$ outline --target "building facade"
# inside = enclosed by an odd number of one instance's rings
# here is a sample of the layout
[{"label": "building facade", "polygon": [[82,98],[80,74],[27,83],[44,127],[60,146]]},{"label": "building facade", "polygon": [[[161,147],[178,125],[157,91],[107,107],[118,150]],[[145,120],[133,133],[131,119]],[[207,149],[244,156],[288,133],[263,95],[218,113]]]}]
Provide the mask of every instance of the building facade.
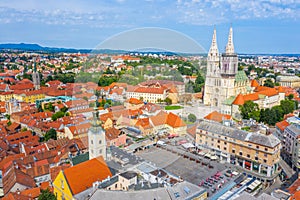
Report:
[{"label": "building facade", "polygon": [[223,102],[230,97],[235,96],[241,93],[244,94],[250,92],[250,84],[249,80],[243,71],[238,72],[238,57],[234,50],[233,37],[233,33],[232,28],[230,28],[228,40],[226,47],[226,51],[221,56],[219,53],[217,43],[216,29],[214,29],[213,37],[211,46],[207,58],[207,71],[205,83],[204,96],[204,104],[213,106],[217,107],[221,109]]},{"label": "building facade", "polygon": [[105,131],[102,127],[100,123],[97,119],[97,114],[95,110],[93,113],[93,116],[92,125],[88,132],[88,136],[89,154],[89,159],[98,158],[96,157],[102,156],[106,161],[106,140]]},{"label": "building facade", "polygon": [[284,134],[283,134],[285,146],[284,147],[285,153],[287,154],[288,160],[292,163],[292,167],[298,171],[299,171],[300,167],[300,125],[298,124],[291,124],[284,129]]},{"label": "building facade", "polygon": [[252,173],[264,180],[272,180],[279,172],[279,164],[281,143],[274,135],[266,135],[259,133],[242,131],[242,130],[226,126],[219,123],[203,121],[198,124],[196,135],[196,143],[202,147],[213,150],[220,159],[232,164],[240,167],[244,170]]}]

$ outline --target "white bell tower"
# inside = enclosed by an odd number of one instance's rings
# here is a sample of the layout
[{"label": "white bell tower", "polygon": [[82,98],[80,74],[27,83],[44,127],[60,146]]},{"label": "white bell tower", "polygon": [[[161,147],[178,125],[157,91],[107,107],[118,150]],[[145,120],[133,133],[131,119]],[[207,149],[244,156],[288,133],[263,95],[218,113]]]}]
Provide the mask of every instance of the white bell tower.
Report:
[{"label": "white bell tower", "polygon": [[98,113],[96,110],[98,108],[95,108],[95,111],[93,113],[93,117],[91,125],[92,125],[88,132],[88,136],[89,154],[89,158],[90,160],[97,157],[101,155],[104,159],[105,161],[106,159],[106,144],[105,131],[102,127],[99,120],[97,119],[98,117]]}]

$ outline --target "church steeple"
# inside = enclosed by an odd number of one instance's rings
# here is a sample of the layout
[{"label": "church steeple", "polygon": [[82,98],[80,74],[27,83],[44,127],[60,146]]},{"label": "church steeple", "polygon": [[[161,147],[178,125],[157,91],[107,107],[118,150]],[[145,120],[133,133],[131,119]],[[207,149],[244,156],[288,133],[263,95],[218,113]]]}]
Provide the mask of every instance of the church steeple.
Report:
[{"label": "church steeple", "polygon": [[232,26],[231,26],[229,31],[228,42],[226,46],[226,54],[234,54],[234,50],[233,37],[233,33]]},{"label": "church steeple", "polygon": [[88,132],[88,136],[89,152],[89,159],[92,159],[97,157],[101,155],[104,159],[105,161],[106,159],[106,145],[105,130],[102,128],[101,123],[98,119],[99,115],[97,106],[96,105],[97,99],[95,103],[95,105],[93,113],[93,118],[91,121],[91,126]]},{"label": "church steeple", "polygon": [[207,56],[219,56],[219,53],[217,43],[216,27],[214,27],[214,29],[212,41],[211,46],[209,51],[209,55]]}]

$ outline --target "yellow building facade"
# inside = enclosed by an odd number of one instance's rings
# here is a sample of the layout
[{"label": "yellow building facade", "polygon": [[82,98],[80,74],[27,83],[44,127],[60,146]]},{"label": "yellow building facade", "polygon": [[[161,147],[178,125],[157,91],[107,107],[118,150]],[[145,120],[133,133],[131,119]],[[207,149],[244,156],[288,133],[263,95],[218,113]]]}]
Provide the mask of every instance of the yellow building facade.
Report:
[{"label": "yellow building facade", "polygon": [[279,172],[279,164],[281,143],[274,135],[265,135],[261,133],[249,132],[234,128],[225,126],[219,123],[204,121],[199,123],[196,133],[196,143],[200,146],[207,148],[214,152],[218,156],[220,160],[224,160],[230,163],[264,178],[270,180],[276,176]]},{"label": "yellow building facade", "polygon": [[63,172],[64,171],[60,171],[58,175],[54,181],[53,184],[54,191],[54,195],[56,195],[57,199],[58,200],[72,200],[74,199],[71,191],[68,184]]}]

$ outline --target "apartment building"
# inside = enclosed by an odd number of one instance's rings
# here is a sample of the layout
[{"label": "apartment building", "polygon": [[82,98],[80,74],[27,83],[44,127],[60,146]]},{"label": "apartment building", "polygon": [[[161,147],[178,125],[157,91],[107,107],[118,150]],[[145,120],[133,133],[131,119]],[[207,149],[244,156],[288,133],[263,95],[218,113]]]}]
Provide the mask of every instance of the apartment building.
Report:
[{"label": "apartment building", "polygon": [[300,168],[300,125],[298,124],[291,124],[284,129],[284,132],[285,152],[287,155],[288,160],[292,163],[293,168],[297,170],[297,172]]},{"label": "apartment building", "polygon": [[237,166],[240,166],[244,170],[251,173],[264,180],[271,180],[279,173],[279,164],[281,143],[274,135],[266,135],[254,132],[247,132],[239,129],[226,126],[219,123],[206,121],[201,121],[198,126],[196,133],[196,143],[200,146],[212,150],[220,159]]}]

